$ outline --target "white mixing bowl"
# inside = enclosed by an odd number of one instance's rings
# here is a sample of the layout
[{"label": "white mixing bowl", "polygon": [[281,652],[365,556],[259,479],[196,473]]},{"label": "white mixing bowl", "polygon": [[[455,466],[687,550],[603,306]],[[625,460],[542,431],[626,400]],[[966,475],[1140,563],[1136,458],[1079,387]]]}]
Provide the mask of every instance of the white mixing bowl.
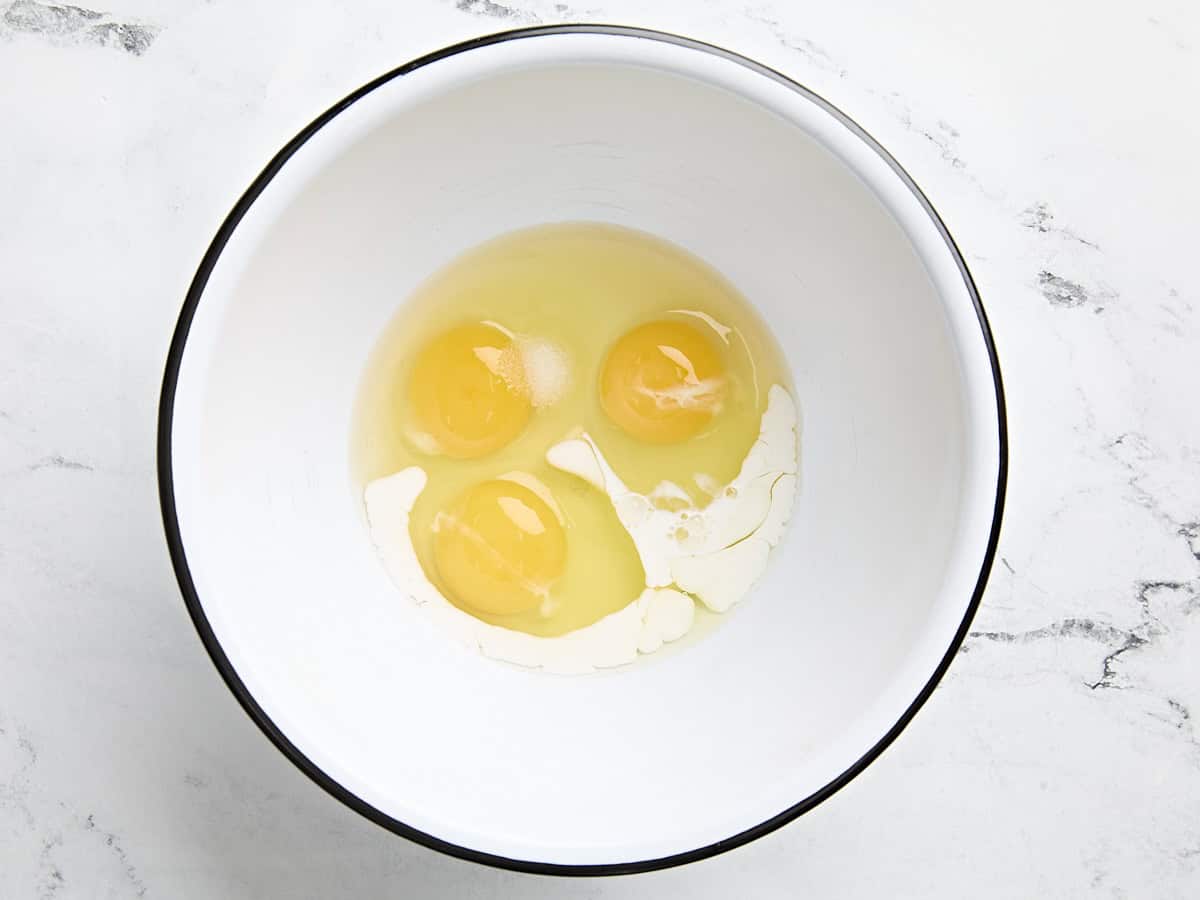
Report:
[{"label": "white mixing bowl", "polygon": [[[675,37],[625,28],[571,26],[522,30],[472,41],[413,62],[365,86],[316,120],[274,158],[221,227],[190,289],[169,356],[160,412],[160,483],[167,535],[183,594],[205,644],[237,698],[284,754],[332,794],[394,832],[462,857],[533,871],[591,874],[643,870],[709,856],[769,831],[822,801],[862,770],[908,722],[950,663],[980,599],[998,533],[1005,477],[1005,427],[999,370],[982,308],[962,258],[929,203],[895,161],[844,114],[781,75],[722,50]],[[803,421],[800,488],[794,521],[756,589],[711,635],[686,649],[595,676],[557,677],[497,663],[449,642],[390,584],[369,542],[348,466],[352,408],[365,361],[382,329],[418,283],[466,248],[524,225],[591,219],[639,228],[684,246],[731,278],[772,327],[791,367]]]}]

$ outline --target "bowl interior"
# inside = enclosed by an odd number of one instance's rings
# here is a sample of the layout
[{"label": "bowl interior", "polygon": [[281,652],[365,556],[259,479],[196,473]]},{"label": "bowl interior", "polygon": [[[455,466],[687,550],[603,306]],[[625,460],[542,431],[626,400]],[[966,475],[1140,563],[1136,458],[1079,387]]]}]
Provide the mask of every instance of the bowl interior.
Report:
[{"label": "bowl interior", "polygon": [[[231,233],[207,281],[180,361],[170,452],[180,536],[199,603],[236,675],[285,737],[326,775],[378,811],[444,841],[508,859],[563,864],[631,863],[694,850],[752,828],[834,783],[902,720],[941,662],[968,610],[985,557],[997,487],[996,404],[984,337],[954,256],[933,220],[886,160],[814,99],[718,54],[629,37],[575,33],[501,42],[451,56],[380,85],[323,126],[281,166]],[[756,589],[712,635],[688,648],[598,676],[563,678],[517,669],[464,650],[433,629],[388,580],[370,548],[348,463],[351,414],[363,365],[379,333],[417,283],[469,246],[521,226],[592,219],[644,229],[701,256],[735,283],[769,323],[792,367],[802,418],[801,485],[792,526]]]}]

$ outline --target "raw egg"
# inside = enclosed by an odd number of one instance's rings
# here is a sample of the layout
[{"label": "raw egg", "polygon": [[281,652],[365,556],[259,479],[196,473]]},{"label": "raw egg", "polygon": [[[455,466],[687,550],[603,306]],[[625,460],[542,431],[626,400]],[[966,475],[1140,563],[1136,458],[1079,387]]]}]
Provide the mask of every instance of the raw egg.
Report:
[{"label": "raw egg", "polygon": [[725,393],[724,367],[717,346],[698,326],[682,320],[660,320],[641,325],[623,334],[610,350],[604,363],[600,383],[600,399],[606,413],[627,433],[642,441],[658,444],[675,444],[692,437],[708,425],[720,410]]},{"label": "raw egg", "polygon": [[779,538],[796,487],[797,431],[787,371],[774,339],[747,301],[718,272],[676,246],[638,231],[596,223],[565,223],[520,230],[467,251],[417,288],[385,331],[368,365],[356,412],[353,453],[371,535],[386,569],[405,594],[472,648],[507,660],[562,672],[619,664],[704,626],[743,597]]},{"label": "raw egg", "polygon": [[495,615],[509,615],[529,611],[549,600],[551,586],[562,574],[568,549],[560,516],[534,490],[513,481],[495,479],[471,487],[448,509],[438,513],[434,521],[434,556],[439,577],[459,605]]},{"label": "raw egg", "polygon": [[512,441],[524,428],[533,410],[527,392],[521,390],[512,339],[497,327],[482,322],[456,327],[431,339],[419,353],[409,378],[408,395],[413,421],[410,435],[421,449],[459,459],[477,458],[492,453]]}]

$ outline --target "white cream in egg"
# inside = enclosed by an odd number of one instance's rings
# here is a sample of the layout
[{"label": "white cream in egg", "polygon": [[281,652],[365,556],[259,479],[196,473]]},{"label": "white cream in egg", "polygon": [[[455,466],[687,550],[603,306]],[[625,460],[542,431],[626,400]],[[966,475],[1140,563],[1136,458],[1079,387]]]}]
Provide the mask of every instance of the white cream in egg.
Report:
[{"label": "white cream in egg", "polygon": [[[390,578],[438,626],[488,657],[558,674],[575,674],[624,665],[685,635],[695,622],[695,597],[712,611],[725,612],[746,594],[765,567],[768,552],[781,538],[795,497],[797,462],[797,419],[794,403],[784,388],[772,387],[757,440],[743,462],[739,475],[700,511],[678,486],[664,481],[648,497],[628,490],[587,435],[552,446],[546,454],[551,465],[585,480],[609,496],[620,522],[630,533],[646,573],[646,589],[628,605],[590,625],[557,637],[536,636],[483,622],[449,602],[428,579],[413,547],[409,530],[410,511],[426,485],[426,473],[417,465],[368,483],[364,495],[371,538]],[[537,484],[513,472],[508,479]]]},{"label": "white cream in egg", "polygon": [[371,538],[390,579],[440,628],[488,657],[558,674],[576,674],[624,665],[682,636],[691,628],[695,613],[692,597],[673,589],[648,588],[628,605],[590,625],[557,637],[537,636],[489,624],[452,605],[427,578],[412,545],[408,524],[412,508],[426,485],[426,474],[416,466],[368,483],[364,495]]},{"label": "white cream in egg", "polygon": [[797,465],[797,416],[794,403],[786,390],[776,384],[769,391],[767,408],[762,417],[758,438],[746,457],[736,478],[720,490],[701,475],[696,483],[716,496],[703,510],[692,506],[685,491],[668,481],[661,484],[648,496],[630,490],[606,461],[600,449],[588,435],[555,444],[547,452],[547,461],[554,467],[578,476],[609,496],[619,520],[632,537],[643,565],[648,588],[674,587],[691,594],[715,612],[725,612],[745,595],[764,569],[769,550],[781,539],[795,497]]}]

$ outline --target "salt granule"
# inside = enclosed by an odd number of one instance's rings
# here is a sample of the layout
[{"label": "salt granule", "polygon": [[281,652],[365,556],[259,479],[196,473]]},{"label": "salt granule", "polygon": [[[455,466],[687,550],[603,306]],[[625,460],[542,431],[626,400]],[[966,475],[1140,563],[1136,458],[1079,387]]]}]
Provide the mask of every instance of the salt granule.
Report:
[{"label": "salt granule", "polygon": [[511,346],[514,352],[505,352],[500,362],[500,374],[513,390],[527,394],[534,407],[550,406],[561,398],[569,385],[569,369],[566,355],[560,347],[552,342],[523,336],[517,338]]}]

